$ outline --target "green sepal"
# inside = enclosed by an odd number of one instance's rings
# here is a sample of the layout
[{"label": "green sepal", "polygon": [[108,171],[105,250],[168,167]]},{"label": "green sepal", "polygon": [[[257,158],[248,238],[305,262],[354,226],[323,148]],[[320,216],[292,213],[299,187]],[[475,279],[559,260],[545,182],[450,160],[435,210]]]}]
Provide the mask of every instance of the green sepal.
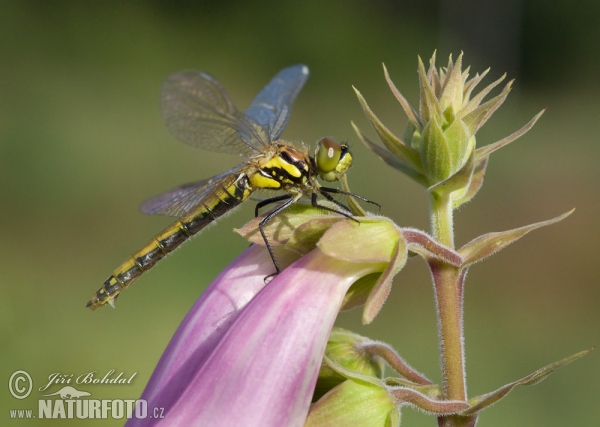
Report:
[{"label": "green sepal", "polygon": [[474,109],[474,110],[462,117],[462,119],[468,127],[470,133],[473,135],[480,129],[496,110],[502,105],[511,89],[513,81],[509,81],[500,94]]},{"label": "green sepal", "polygon": [[441,90],[440,98],[439,102],[442,110],[445,110],[451,107],[453,111],[458,111],[461,109],[463,101],[463,93],[462,89],[463,85],[463,77],[461,69],[462,67],[462,60],[463,54],[461,53],[454,64],[452,62],[451,56],[450,56],[445,78],[444,85]]},{"label": "green sepal", "polygon": [[467,267],[495,253],[519,239],[526,234],[536,229],[553,224],[562,220],[570,215],[574,209],[555,218],[549,220],[536,223],[515,229],[501,232],[494,232],[483,235],[476,238],[462,247],[458,252],[464,259],[463,268]]},{"label": "green sepal", "polygon": [[466,189],[462,193],[458,192],[452,195],[452,207],[454,209],[471,200],[477,193],[482,186],[489,157],[486,156],[475,160],[470,180]]},{"label": "green sepal", "polygon": [[406,114],[413,128],[422,128],[423,124],[421,122],[417,112],[414,109],[397,88],[390,78],[388,71],[384,63],[383,66],[385,78],[392,92],[396,98],[400,103]]},{"label": "green sepal", "polygon": [[[371,149],[377,155],[387,164],[403,173],[422,185],[427,185],[427,181],[422,172],[422,167],[415,168],[412,161],[408,162],[399,157],[396,156],[391,152],[385,148],[373,142],[363,134],[353,122],[351,122],[352,125],[359,138],[367,148]],[[416,153],[418,157],[418,152],[413,149]]]},{"label": "green sepal", "polygon": [[[465,105],[461,111],[461,117],[463,117],[475,110],[481,103],[485,97],[489,92],[506,78],[506,73],[498,79],[487,86],[482,90],[475,96]],[[477,76],[472,80],[475,80],[475,84],[480,82],[482,78],[486,75],[489,70],[488,68],[481,76]],[[468,89],[472,90],[474,86]]]},{"label": "green sepal", "polygon": [[422,172],[418,151],[408,145],[393,134],[386,127],[373,112],[360,92],[355,87],[354,89],[365,114],[369,120],[372,126],[385,146],[392,154],[400,159],[405,163],[418,172]]},{"label": "green sepal", "polygon": [[505,396],[517,386],[525,386],[538,384],[557,369],[570,363],[577,359],[590,353],[595,348],[590,348],[548,365],[521,379],[506,385],[490,393],[473,398],[468,401],[471,407],[459,413],[466,416],[475,414],[495,403]]},{"label": "green sepal", "polygon": [[461,205],[471,200],[477,193],[482,186],[490,154],[495,151],[507,145],[522,136],[531,129],[544,112],[543,110],[532,118],[527,124],[517,131],[510,135],[494,143],[482,147],[475,150],[475,166],[468,187],[464,193],[458,196],[453,195],[453,210]]},{"label": "green sepal", "polygon": [[441,197],[445,196],[449,193],[453,193],[452,198],[456,197],[459,198],[468,191],[469,186],[475,167],[475,155],[473,150],[464,165],[456,172],[446,179],[428,188],[428,191]]},{"label": "green sepal", "polygon": [[480,74],[478,73],[470,80],[466,81],[463,90],[463,99],[468,102],[470,98],[471,94],[475,88],[483,79],[489,72],[491,68],[489,68]]},{"label": "green sepal", "polygon": [[474,149],[475,141],[474,136],[468,132],[468,129],[461,120],[455,120],[443,131],[450,150],[451,162],[453,171],[460,169],[464,164]]},{"label": "green sepal", "polygon": [[452,174],[452,158],[448,142],[437,120],[428,121],[423,131],[420,150],[423,166],[429,182],[434,184],[444,180]]},{"label": "green sepal", "polygon": [[[435,89],[430,83],[432,81],[436,81],[439,79],[428,79],[422,59],[418,56],[418,68],[420,92],[420,113],[421,123],[425,124],[432,121],[438,121],[436,120],[442,116],[442,109],[438,100]],[[430,68],[430,72],[436,72],[435,67],[433,64]]]},{"label": "green sepal", "polygon": [[510,135],[498,141],[476,149],[476,154],[478,159],[480,159],[489,156],[493,152],[507,145],[522,136],[532,128],[545,111],[545,108],[532,118],[527,124],[517,131]]}]

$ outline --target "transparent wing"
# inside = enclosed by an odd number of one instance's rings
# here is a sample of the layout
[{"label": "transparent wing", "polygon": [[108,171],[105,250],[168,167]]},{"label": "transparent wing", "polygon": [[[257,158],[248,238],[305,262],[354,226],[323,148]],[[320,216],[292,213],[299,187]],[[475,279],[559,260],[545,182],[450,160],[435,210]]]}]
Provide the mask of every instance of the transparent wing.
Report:
[{"label": "transparent wing", "polygon": [[197,71],[182,71],[167,78],[163,85],[162,91],[161,106],[162,115],[171,134],[186,144],[212,151],[247,156],[262,152],[270,143],[266,130],[250,122],[244,114],[238,111],[220,83],[213,77],[203,72]]},{"label": "transparent wing", "polygon": [[199,205],[221,185],[227,186],[229,180],[234,181],[237,175],[244,168],[243,164],[228,171],[208,179],[183,185],[152,198],[142,203],[140,207],[141,211],[145,214],[152,215],[162,215],[180,217],[184,216]]},{"label": "transparent wing", "polygon": [[305,83],[309,75],[309,71],[307,66],[301,64],[286,68],[280,71],[254,99],[245,113],[250,120],[266,130],[271,140],[278,139],[288,122],[293,104],[295,99]]}]

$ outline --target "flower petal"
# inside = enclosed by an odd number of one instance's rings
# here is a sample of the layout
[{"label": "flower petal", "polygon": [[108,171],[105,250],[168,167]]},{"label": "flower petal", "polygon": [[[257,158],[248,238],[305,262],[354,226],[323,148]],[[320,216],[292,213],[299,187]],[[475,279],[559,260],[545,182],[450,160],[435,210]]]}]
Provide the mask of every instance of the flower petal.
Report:
[{"label": "flower petal", "polygon": [[181,392],[176,404],[168,410],[167,417],[156,424],[174,426],[205,425],[234,426],[300,426],[304,424],[329,334],[346,291],[356,279],[373,271],[372,264],[343,262],[326,256],[316,249],[290,266],[266,286],[244,309],[234,321],[206,361],[188,382],[187,388]]},{"label": "flower petal", "polygon": [[[141,397],[147,401],[149,407],[162,407],[168,411],[175,403],[181,394],[189,385],[194,375],[208,358],[219,341],[247,303],[265,286],[264,277],[272,272],[273,267],[269,255],[261,246],[251,246],[212,282],[186,316],[168,345],[145,389]],[[133,419],[127,423],[128,426],[151,425],[159,419]]]}]

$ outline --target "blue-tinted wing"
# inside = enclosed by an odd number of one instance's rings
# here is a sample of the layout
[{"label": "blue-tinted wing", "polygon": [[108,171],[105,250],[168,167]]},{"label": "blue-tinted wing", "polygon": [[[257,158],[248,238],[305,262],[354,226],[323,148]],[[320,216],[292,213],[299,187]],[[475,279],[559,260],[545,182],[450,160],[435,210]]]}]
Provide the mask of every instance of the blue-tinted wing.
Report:
[{"label": "blue-tinted wing", "polygon": [[286,68],[279,72],[259,94],[254,99],[245,113],[249,119],[267,131],[271,141],[278,139],[288,122],[294,101],[307,79],[309,74],[308,67],[302,64]]},{"label": "blue-tinted wing", "polygon": [[183,185],[152,198],[142,203],[140,207],[141,211],[145,214],[152,215],[164,215],[178,217],[183,217],[199,205],[220,186],[228,186],[228,179],[234,181],[238,174],[246,165],[240,165],[228,171],[205,180]]},{"label": "blue-tinted wing", "polygon": [[245,115],[238,111],[220,83],[213,77],[206,73],[198,71],[182,71],[167,78],[163,85],[162,92],[161,107],[162,115],[171,134],[186,144],[212,151],[247,156],[263,152],[266,146],[270,145],[266,131],[259,126],[249,122]]}]

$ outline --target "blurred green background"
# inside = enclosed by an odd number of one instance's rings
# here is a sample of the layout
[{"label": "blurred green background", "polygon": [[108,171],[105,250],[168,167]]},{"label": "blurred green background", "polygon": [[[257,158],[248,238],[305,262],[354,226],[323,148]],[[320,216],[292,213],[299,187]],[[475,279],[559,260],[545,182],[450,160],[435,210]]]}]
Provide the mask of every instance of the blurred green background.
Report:
[{"label": "blurred green background", "polygon": [[[138,281],[118,302],[117,309],[85,310],[85,304],[109,273],[171,220],[141,215],[139,202],[177,185],[216,174],[234,165],[238,159],[195,150],[169,137],[158,113],[159,85],[168,74],[184,69],[201,69],[216,75],[241,109],[280,68],[297,63],[308,64],[312,75],[299,97],[284,138],[312,144],[325,134],[350,143],[356,159],[349,178],[352,190],[382,204],[382,212],[400,225],[428,229],[427,198],[418,185],[386,166],[359,143],[350,126],[350,119],[375,139],[351,88],[355,84],[390,130],[400,133],[407,121],[384,80],[381,65],[384,61],[395,83],[414,105],[417,101],[416,55],[427,58],[438,48],[438,65],[445,65],[448,55],[463,52],[474,73],[492,65],[488,83],[506,71],[518,80],[506,103],[477,136],[480,145],[495,141],[521,127],[542,108],[549,108],[538,125],[523,138],[492,156],[483,190],[456,214],[457,246],[487,231],[499,231],[550,218],[576,207],[575,214],[560,224],[540,230],[472,269],[467,280],[465,310],[467,378],[470,396],[491,391],[546,364],[599,343],[600,320],[598,274],[599,148],[595,128],[599,117],[600,5],[592,0],[575,2],[505,1],[476,2],[428,1],[306,1],[302,2],[182,1],[90,2],[0,1],[0,340],[3,349],[0,359],[0,425],[46,425],[50,422],[9,420],[7,408],[36,408],[39,388],[52,373],[119,372],[138,375],[130,386],[81,386],[96,398],[138,398],[178,323],[214,276],[248,245],[231,230],[253,217],[251,203],[203,233]],[[481,426],[593,426],[600,420],[600,367],[595,353],[559,371],[536,387],[518,389],[481,416]],[[399,274],[384,310],[371,326],[361,326],[359,309],[340,314],[339,325],[390,343],[414,366],[435,380],[440,380],[433,294],[425,264],[415,259]],[[18,402],[8,394],[7,380],[18,368],[28,371],[34,379],[34,393]],[[435,420],[411,409],[403,410],[403,425],[435,426]],[[122,425],[106,420],[97,425]]]}]

